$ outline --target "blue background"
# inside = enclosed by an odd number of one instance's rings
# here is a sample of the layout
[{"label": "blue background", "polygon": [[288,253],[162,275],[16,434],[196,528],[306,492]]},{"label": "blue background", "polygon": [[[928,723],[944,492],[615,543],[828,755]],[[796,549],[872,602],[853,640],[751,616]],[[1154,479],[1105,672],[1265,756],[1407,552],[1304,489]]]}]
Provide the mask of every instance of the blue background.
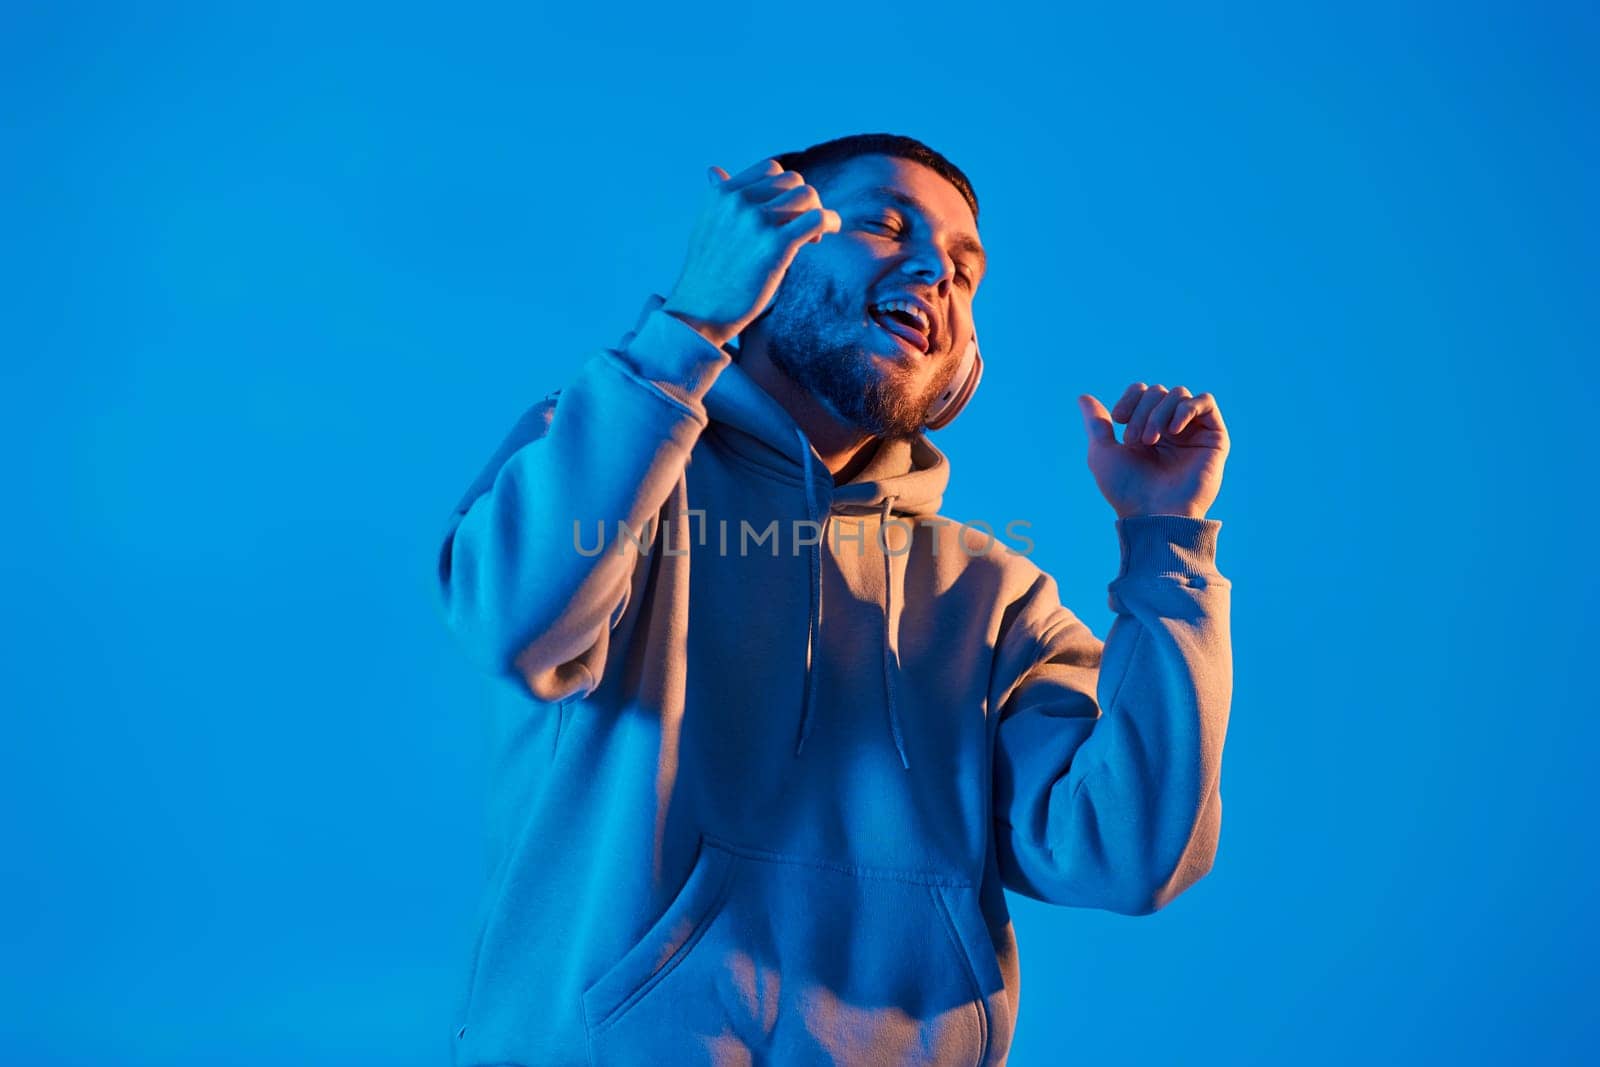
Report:
[{"label": "blue background", "polygon": [[482,870],[483,684],[449,640],[432,601],[433,558],[448,510],[519,413],[628,328],[646,294],[671,287],[712,163],[734,172],[765,156],[845,133],[887,130],[926,139],[974,178],[992,267],[976,303],[989,369],[972,408],[939,438],[955,464],[947,515],[1034,523],[1035,558],[1102,637],[1116,556],[1112,517],[1086,473],[1077,391],[1112,399],[1134,378],[1216,392],[1235,438],[1222,498],[1221,568],[1234,582],[1236,692],[1224,770],[1225,826],[1216,870],[1165,912],[1139,920],[1013,900],[1025,978],[1014,1064],[1570,1060],[1596,1049],[1596,707],[1591,686],[1597,242],[1597,13],[1581,5],[1275,6],[1072,11],[811,4],[665,10],[438,10],[9,5],[0,16],[0,171],[5,595],[0,792],[0,1059],[26,1064],[442,1063]]}]

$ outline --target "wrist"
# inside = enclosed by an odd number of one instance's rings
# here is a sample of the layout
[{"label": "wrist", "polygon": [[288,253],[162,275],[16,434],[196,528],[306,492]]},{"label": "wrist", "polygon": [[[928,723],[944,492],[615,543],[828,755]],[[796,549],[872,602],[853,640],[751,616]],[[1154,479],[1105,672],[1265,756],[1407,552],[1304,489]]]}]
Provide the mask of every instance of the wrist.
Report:
[{"label": "wrist", "polygon": [[1218,521],[1175,515],[1142,515],[1119,519],[1116,526],[1122,557],[1119,577],[1173,575],[1214,575],[1217,539],[1222,524]]},{"label": "wrist", "polygon": [[1177,517],[1204,521],[1208,508],[1196,506],[1167,507],[1135,505],[1133,506],[1114,506],[1118,519],[1161,517]]},{"label": "wrist", "polygon": [[735,336],[734,332],[713,325],[693,315],[678,308],[669,300],[662,308],[662,310],[683,322],[699,333],[719,349],[725,345]]}]

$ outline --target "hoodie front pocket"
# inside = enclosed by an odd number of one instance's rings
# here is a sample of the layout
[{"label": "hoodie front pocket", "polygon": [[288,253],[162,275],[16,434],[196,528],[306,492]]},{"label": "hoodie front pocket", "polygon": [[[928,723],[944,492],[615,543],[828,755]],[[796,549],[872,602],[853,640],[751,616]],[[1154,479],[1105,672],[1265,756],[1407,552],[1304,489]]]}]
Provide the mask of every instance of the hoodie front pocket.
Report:
[{"label": "hoodie front pocket", "polygon": [[[991,1029],[984,996],[999,989],[988,936],[975,945],[973,932],[984,930],[973,887],[955,880],[912,872],[869,870],[783,856],[706,838],[685,885],[644,937],[582,994],[592,1062],[599,1064],[724,1062],[727,1058],[784,1063],[983,1063]],[[995,989],[983,990],[979,974],[989,974]]]}]

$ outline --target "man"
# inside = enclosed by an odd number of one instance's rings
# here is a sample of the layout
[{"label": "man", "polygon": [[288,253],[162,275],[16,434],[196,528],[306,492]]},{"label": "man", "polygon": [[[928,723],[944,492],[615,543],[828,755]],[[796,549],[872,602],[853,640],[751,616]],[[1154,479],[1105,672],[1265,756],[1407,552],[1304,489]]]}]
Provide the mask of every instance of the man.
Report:
[{"label": "man", "polygon": [[1219,771],[1231,688],[1227,583],[1213,566],[1218,523],[1203,518],[1219,487],[1228,435],[1212,397],[1135,384],[1111,410],[1081,396],[1092,474],[1116,513],[1123,564],[1109,591],[1117,617],[1104,646],[1059,602],[1054,580],[994,538],[937,516],[949,463],[920,430],[960,373],[973,381],[973,298],[985,270],[971,183],[948,160],[911,138],[863,134],[711,177],[713,186],[673,293],[650,301],[635,331],[526,414],[454,513],[438,565],[447,622],[479,663],[505,682],[493,729],[492,872],[455,1047],[460,1064],[1004,1063],[1019,1007],[1019,962],[1002,888],[1047,901],[1141,915],[1161,907],[1210,870],[1220,827]]}]

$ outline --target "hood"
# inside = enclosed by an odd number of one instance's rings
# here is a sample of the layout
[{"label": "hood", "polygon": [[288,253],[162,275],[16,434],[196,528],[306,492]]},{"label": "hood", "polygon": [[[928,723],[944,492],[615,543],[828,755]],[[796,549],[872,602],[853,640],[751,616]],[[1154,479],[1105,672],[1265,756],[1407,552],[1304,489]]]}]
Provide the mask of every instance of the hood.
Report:
[{"label": "hood", "polygon": [[[816,713],[813,661],[822,609],[822,546],[829,543],[829,525],[833,515],[877,515],[883,520],[902,515],[914,525],[918,517],[937,515],[949,477],[949,459],[921,433],[909,438],[880,439],[869,462],[848,483],[837,485],[801,428],[788,412],[735,362],[724,368],[704,398],[706,410],[720,438],[731,448],[782,478],[799,481],[803,485],[806,518],[818,526],[817,544],[809,546],[810,598],[803,691],[799,703],[795,756],[800,757]],[[905,552],[880,554],[884,573],[883,591],[882,667],[887,726],[904,768],[911,768],[894,689],[898,658],[896,600],[904,601]]]},{"label": "hood", "polygon": [[[831,487],[832,480],[810,443],[788,412],[734,361],[722,371],[704,398],[707,413],[731,447],[782,476],[800,479],[804,470],[814,463]],[[843,514],[880,514],[885,501],[892,500],[893,514],[928,517],[937,514],[950,474],[948,459],[922,432],[910,439],[881,439],[871,460],[848,483],[831,488],[833,512]]]}]

